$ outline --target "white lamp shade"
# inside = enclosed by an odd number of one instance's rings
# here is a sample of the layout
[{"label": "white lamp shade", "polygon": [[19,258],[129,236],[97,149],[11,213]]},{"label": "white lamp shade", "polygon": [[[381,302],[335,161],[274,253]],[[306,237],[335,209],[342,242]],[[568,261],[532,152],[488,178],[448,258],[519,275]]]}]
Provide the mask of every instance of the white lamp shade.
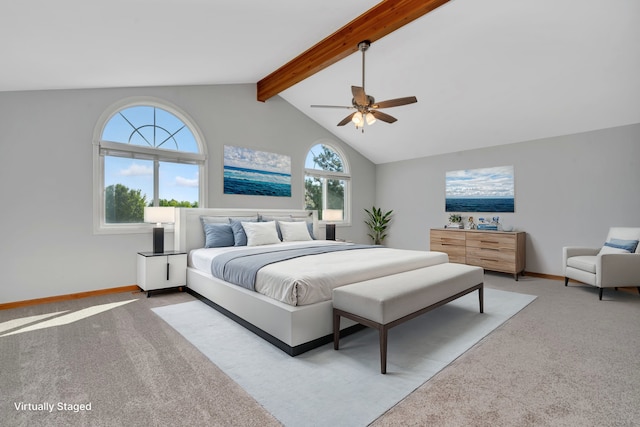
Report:
[{"label": "white lamp shade", "polygon": [[371,113],[370,112],[366,114],[366,123],[369,125],[375,124],[376,120],[375,116]]},{"label": "white lamp shade", "polygon": [[360,113],[359,111],[355,113],[352,118],[352,122],[357,126],[361,125],[363,120],[363,116],[361,112]]},{"label": "white lamp shade", "polygon": [[339,221],[343,220],[343,210],[341,209],[324,209],[322,213],[323,219],[325,221]]},{"label": "white lamp shade", "polygon": [[175,223],[175,207],[144,207],[144,222],[151,223]]}]

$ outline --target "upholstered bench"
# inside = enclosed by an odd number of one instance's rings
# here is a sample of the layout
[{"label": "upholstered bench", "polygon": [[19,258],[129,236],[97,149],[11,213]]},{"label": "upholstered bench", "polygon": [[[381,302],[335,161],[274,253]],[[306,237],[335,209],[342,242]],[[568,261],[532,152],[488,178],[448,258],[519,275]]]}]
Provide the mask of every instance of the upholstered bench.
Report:
[{"label": "upholstered bench", "polygon": [[338,287],[333,290],[333,315],[334,349],[339,350],[340,317],[351,319],[361,324],[379,330],[380,350],[381,374],[386,374],[387,344],[387,335],[389,329],[400,324],[476,290],[479,290],[479,311],[483,313],[483,268],[453,263],[445,263]]}]

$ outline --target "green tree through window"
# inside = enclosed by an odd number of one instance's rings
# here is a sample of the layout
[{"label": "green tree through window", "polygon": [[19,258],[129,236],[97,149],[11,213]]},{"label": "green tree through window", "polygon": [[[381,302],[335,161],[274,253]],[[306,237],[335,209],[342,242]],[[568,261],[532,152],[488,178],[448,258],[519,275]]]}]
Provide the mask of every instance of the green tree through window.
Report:
[{"label": "green tree through window", "polygon": [[[153,206],[153,202],[148,202],[145,195],[142,194],[142,190],[138,189],[131,189],[121,184],[109,185],[105,190],[105,210],[106,222],[111,223],[130,223],[141,222],[144,217],[144,206]],[[160,199],[159,206],[166,207],[176,207],[197,208],[199,203],[195,202]]]},{"label": "green tree through window", "polygon": [[147,206],[146,196],[141,194],[142,190],[133,190],[121,184],[109,185],[105,190],[105,210],[106,222],[111,223],[120,223],[141,222],[144,215],[144,207]]}]

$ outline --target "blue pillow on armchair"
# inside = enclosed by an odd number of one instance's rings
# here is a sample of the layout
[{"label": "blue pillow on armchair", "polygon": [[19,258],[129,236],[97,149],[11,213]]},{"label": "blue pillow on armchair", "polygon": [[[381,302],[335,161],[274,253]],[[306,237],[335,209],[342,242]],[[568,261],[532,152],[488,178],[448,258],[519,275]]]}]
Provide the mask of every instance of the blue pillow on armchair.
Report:
[{"label": "blue pillow on armchair", "polygon": [[639,242],[638,240],[632,240],[616,239],[612,238],[609,242],[605,242],[605,246],[621,249],[628,250],[631,254],[635,252]]}]

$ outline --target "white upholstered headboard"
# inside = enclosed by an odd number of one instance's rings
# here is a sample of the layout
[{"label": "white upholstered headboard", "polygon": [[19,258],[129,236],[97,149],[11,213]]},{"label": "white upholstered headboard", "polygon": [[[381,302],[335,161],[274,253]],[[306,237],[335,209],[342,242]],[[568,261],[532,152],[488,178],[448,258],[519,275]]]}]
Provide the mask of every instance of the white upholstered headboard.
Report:
[{"label": "white upholstered headboard", "polygon": [[205,239],[204,233],[200,219],[201,216],[234,217],[241,217],[262,215],[274,217],[291,216],[295,219],[302,220],[313,221],[314,236],[318,236],[319,231],[317,215],[317,211],[277,209],[264,209],[260,210],[252,209],[205,208],[176,208],[176,220],[174,228],[174,249],[187,252],[193,249],[204,247]]}]

